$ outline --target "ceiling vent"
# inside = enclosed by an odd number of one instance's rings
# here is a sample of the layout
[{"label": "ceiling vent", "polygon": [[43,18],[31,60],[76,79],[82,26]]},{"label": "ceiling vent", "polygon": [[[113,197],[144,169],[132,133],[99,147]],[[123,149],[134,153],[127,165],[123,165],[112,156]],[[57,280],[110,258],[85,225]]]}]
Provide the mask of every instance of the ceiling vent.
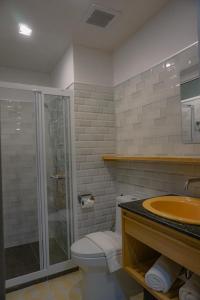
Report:
[{"label": "ceiling vent", "polygon": [[112,10],[114,9],[100,7],[99,5],[95,4],[93,4],[90,8],[85,19],[86,23],[97,26],[103,28],[104,28],[110,24],[114,19],[114,18],[120,14],[120,11]]}]

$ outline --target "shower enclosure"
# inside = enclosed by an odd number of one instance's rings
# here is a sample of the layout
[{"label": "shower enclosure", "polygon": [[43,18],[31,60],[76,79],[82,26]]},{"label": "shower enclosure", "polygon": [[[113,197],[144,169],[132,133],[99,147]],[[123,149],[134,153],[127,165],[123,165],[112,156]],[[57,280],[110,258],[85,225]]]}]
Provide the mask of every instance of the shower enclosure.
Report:
[{"label": "shower enclosure", "polygon": [[2,166],[1,170],[2,182],[3,206],[4,240],[6,271],[6,286],[11,287],[59,272],[72,267],[72,263],[70,259],[70,246],[74,239],[73,200],[75,195],[73,157],[73,134],[72,130],[73,106],[73,98],[70,91],[62,91],[50,88],[42,88],[16,84],[0,83],[1,142],[1,150]]}]

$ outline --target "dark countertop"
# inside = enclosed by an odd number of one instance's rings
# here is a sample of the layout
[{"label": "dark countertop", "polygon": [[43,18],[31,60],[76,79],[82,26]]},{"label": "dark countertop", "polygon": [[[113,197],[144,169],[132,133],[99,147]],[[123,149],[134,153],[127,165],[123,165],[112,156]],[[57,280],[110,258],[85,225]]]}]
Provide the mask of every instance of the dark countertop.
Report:
[{"label": "dark countertop", "polygon": [[150,212],[144,208],[142,204],[146,199],[142,199],[144,200],[138,200],[119,204],[119,207],[139,215],[147,218],[160,224],[165,225],[182,233],[188,235],[192,237],[200,240],[200,225],[195,225],[185,224],[167,219],[156,215]]}]

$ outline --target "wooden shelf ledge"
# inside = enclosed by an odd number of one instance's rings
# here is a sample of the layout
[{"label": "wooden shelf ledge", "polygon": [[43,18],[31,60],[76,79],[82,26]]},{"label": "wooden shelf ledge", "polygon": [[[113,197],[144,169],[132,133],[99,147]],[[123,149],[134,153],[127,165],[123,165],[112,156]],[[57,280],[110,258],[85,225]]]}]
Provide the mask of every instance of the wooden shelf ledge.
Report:
[{"label": "wooden shelf ledge", "polygon": [[151,289],[146,285],[145,280],[145,275],[146,271],[150,268],[151,265],[147,263],[136,267],[126,267],[124,268],[126,272],[142,286],[153,296],[157,299],[160,300],[177,300],[179,299],[178,295],[178,291],[180,287],[180,281],[177,281],[168,293],[164,294],[164,293],[157,292]]},{"label": "wooden shelf ledge", "polygon": [[149,163],[153,162],[158,163],[165,163],[184,164],[199,164],[200,166],[200,156],[189,157],[179,156],[125,156],[115,155],[111,155],[107,154],[109,155],[105,155],[102,157],[104,161],[114,161],[118,162],[127,161],[146,162]]}]

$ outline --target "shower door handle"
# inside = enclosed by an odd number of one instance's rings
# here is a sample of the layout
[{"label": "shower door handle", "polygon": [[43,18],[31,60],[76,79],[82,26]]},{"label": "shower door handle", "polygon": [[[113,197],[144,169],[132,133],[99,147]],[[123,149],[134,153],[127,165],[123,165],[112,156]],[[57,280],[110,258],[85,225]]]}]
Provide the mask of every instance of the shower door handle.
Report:
[{"label": "shower door handle", "polygon": [[64,175],[60,175],[56,174],[57,175],[51,175],[50,178],[56,180],[61,180],[65,179],[65,176]]}]

